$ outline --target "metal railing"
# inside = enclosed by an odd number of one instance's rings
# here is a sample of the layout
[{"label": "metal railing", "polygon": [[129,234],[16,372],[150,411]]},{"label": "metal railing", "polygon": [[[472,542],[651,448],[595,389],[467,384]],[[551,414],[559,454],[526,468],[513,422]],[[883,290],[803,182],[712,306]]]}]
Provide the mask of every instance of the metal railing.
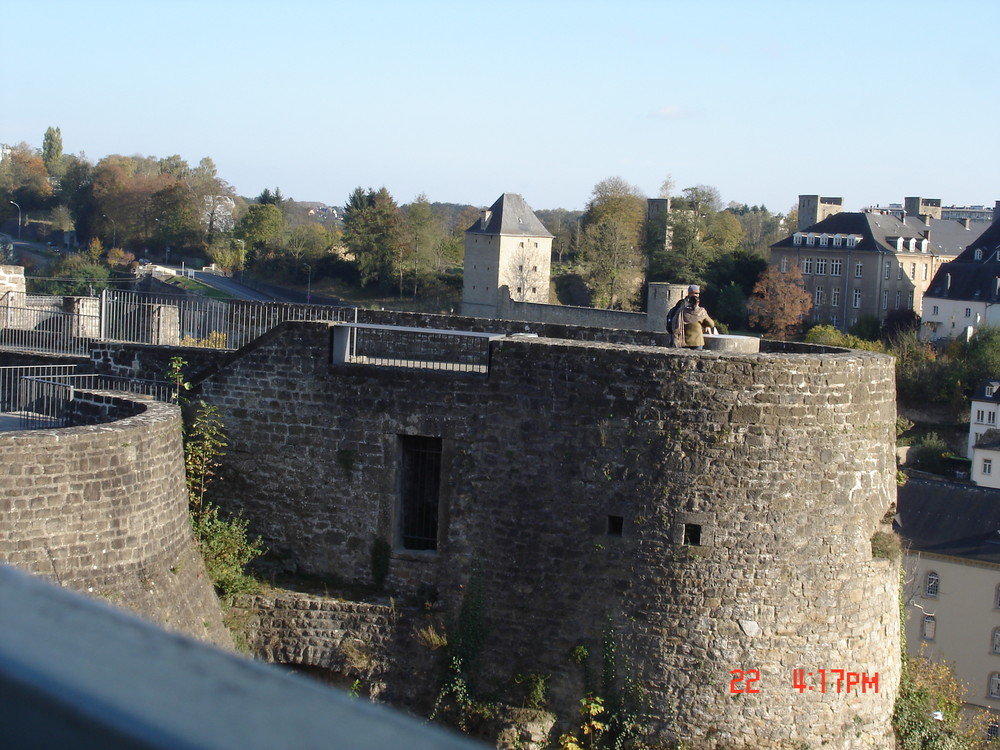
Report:
[{"label": "metal railing", "polygon": [[41,429],[67,426],[70,413],[70,404],[74,399],[76,390],[122,391],[150,396],[157,400],[170,402],[173,395],[173,385],[165,381],[142,380],[116,376],[77,372],[77,365],[56,365],[52,366],[14,366],[0,367],[0,412],[17,417],[17,427],[22,430]]},{"label": "metal railing", "polygon": [[336,364],[364,364],[413,369],[429,369],[455,372],[486,373],[490,370],[490,340],[504,338],[504,334],[352,323],[340,323],[334,327],[334,337],[332,361]]},{"label": "metal railing", "polygon": [[0,296],[0,348],[88,356],[92,341],[111,341],[146,344],[205,347],[230,350],[242,347],[286,320],[348,321],[357,319],[356,308],[319,305],[251,302],[239,300],[220,300],[203,297],[160,295],[106,289],[99,297],[49,297],[10,292]]}]

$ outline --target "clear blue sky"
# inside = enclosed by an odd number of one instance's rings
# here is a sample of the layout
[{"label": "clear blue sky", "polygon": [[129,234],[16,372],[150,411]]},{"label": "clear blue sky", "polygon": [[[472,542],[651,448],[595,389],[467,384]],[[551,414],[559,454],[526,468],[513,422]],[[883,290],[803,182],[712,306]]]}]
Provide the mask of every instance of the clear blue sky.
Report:
[{"label": "clear blue sky", "polygon": [[47,126],[60,126],[65,151],[97,160],[110,153],[184,157],[192,166],[207,155],[241,196],[278,186],[286,197],[342,205],[353,188],[386,186],[401,204],[425,192],[430,200],[488,205],[503,192],[520,192],[533,208],[583,208],[596,182],[617,175],[653,197],[669,174],[678,190],[699,184],[715,186],[723,198],[786,212],[803,192],[843,197],[848,211],[917,196],[940,198],[948,205],[991,204],[1000,197],[1000,44],[1000,1],[842,0],[823,3],[770,0],[619,0],[611,1],[359,0],[351,2],[189,0],[91,1],[26,0],[5,4],[2,15],[4,71],[0,84],[0,142],[40,147]]}]

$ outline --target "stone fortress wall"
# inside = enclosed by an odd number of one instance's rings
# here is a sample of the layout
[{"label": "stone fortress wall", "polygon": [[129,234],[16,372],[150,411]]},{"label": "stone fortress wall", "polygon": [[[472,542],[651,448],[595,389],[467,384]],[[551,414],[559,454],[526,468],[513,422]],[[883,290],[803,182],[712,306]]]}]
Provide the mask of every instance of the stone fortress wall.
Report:
[{"label": "stone fortress wall", "polygon": [[[229,509],[242,510],[289,571],[361,583],[372,581],[372,550],[378,538],[392,543],[388,590],[457,612],[464,597],[482,597],[487,627],[480,679],[487,688],[509,684],[516,673],[548,674],[552,707],[572,720],[585,689],[583,671],[568,655],[584,645],[598,674],[602,640],[610,624],[619,645],[619,667],[628,661],[648,688],[660,736],[737,748],[827,747],[892,748],[890,718],[899,676],[898,567],[872,557],[870,539],[894,496],[894,388],[892,359],[877,354],[781,345],[759,354],[694,353],[643,345],[641,331],[596,342],[516,337],[491,342],[488,375],[332,363],[332,324],[288,322],[232,356],[203,381],[196,395],[221,407],[230,441],[224,469]],[[441,485],[436,551],[405,549],[399,538],[399,486],[407,439],[425,437],[440,446]],[[838,694],[832,680],[821,692],[819,669],[866,675],[869,689]],[[462,319],[423,319],[435,327],[462,327]],[[792,682],[797,668],[814,687],[800,692]]]},{"label": "stone fortress wall", "polygon": [[90,593],[182,633],[231,649],[233,641],[222,621],[222,612],[193,539],[187,506],[179,408],[154,401],[110,394],[77,392],[72,427],[0,433],[0,560],[69,588]]}]

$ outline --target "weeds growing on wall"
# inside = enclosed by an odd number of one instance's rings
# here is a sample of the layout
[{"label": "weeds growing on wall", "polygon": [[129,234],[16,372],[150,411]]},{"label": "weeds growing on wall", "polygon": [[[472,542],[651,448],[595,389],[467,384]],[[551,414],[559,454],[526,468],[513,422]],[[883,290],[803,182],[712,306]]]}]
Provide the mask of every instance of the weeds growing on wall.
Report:
[{"label": "weeds growing on wall", "polygon": [[480,662],[480,657],[488,632],[485,614],[485,601],[478,567],[474,565],[457,618],[447,639],[445,675],[438,693],[431,716],[431,720],[439,720],[457,727],[464,732],[474,732],[476,725],[495,715],[495,703],[478,699],[475,693],[475,684]]},{"label": "weeds growing on wall", "polygon": [[[260,538],[250,538],[248,531],[248,521],[241,516],[223,517],[219,507],[206,500],[206,492],[215,479],[220,459],[227,445],[224,426],[217,407],[200,401],[190,414],[183,434],[186,479],[192,528],[210,578],[223,597],[252,592],[258,585],[257,581],[246,572],[247,565],[265,552]],[[187,362],[176,356],[168,364],[167,377],[174,386],[174,400],[181,405],[184,401],[183,393],[191,388],[182,375]]]},{"label": "weeds growing on wall", "polygon": [[561,750],[623,750],[627,748],[646,748],[642,738],[646,734],[645,719],[651,709],[648,694],[633,674],[630,660],[619,656],[620,639],[615,631],[613,620],[609,615],[604,631],[602,641],[602,655],[599,680],[591,667],[589,650],[583,646],[574,647],[570,658],[584,669],[584,686],[587,693],[581,701],[581,723],[575,731],[561,736],[558,743]]}]

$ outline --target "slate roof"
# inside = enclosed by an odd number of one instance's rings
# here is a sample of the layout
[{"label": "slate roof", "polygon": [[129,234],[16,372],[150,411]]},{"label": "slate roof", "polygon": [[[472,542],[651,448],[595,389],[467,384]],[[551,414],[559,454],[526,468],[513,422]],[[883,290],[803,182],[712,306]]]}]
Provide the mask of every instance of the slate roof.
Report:
[{"label": "slate roof", "polygon": [[488,221],[484,228],[480,219],[467,229],[466,233],[490,235],[519,235],[537,237],[555,237],[544,226],[524,200],[521,195],[513,193],[503,193],[488,210]]},{"label": "slate roof", "polygon": [[905,241],[911,238],[919,240],[923,238],[921,231],[926,226],[919,222],[921,229],[904,222],[892,215],[866,212],[842,212],[828,217],[802,230],[801,233],[856,235],[861,238],[856,246],[851,248],[830,246],[821,247],[794,244],[794,234],[789,236],[771,246],[772,249],[789,249],[828,252],[840,251],[861,252],[897,252],[894,244],[888,243],[887,238],[903,237]]},{"label": "slate roof", "polygon": [[979,237],[988,226],[989,222],[972,221],[967,230],[963,222],[957,220],[931,219],[929,224],[925,224],[919,217],[906,216],[905,223],[919,233],[930,229],[929,241],[935,253],[947,256],[956,256],[963,252],[974,239]]},{"label": "slate roof", "polygon": [[[944,299],[995,303],[1000,301],[1000,291],[997,279],[1000,278],[1000,222],[994,222],[954,260],[941,265],[928,287],[925,297],[932,297]],[[976,261],[975,256],[977,250],[981,251],[982,258]]]},{"label": "slate roof", "polygon": [[973,560],[1000,564],[1000,490],[946,481],[940,481],[911,477],[906,484],[897,489],[897,511],[894,529],[910,544],[910,550],[953,556]]}]

